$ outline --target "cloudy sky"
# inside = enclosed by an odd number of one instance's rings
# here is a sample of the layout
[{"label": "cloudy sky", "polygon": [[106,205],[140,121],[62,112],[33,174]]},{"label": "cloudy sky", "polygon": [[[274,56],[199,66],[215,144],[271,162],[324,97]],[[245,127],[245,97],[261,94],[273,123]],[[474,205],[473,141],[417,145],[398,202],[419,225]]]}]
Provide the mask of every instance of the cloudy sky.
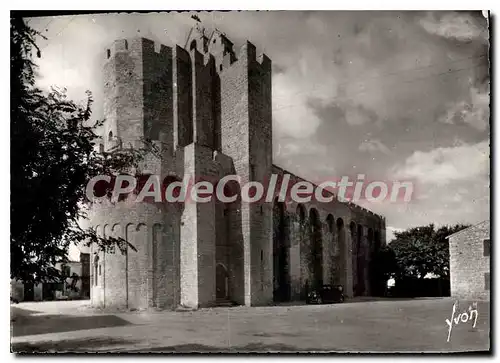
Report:
[{"label": "cloudy sky", "polygon": [[[455,12],[229,12],[198,14],[207,29],[220,28],[237,46],[248,39],[273,60],[273,131],[275,164],[313,181],[362,174],[369,180],[413,180],[415,187],[413,198],[409,203],[362,203],[368,208],[387,217],[388,241],[394,230],[425,224],[475,223],[489,217],[489,68],[487,22],[481,13]],[[85,15],[35,18],[29,19],[29,24],[43,33],[48,39],[39,41],[43,56],[38,61],[41,87],[64,86],[73,99],[83,99],[85,90],[91,90],[95,98],[94,117],[102,118],[102,81],[101,70],[105,49],[115,38],[143,36],[168,45],[178,44],[184,46],[187,34],[193,23],[188,13],[152,13],[146,14]]]}]

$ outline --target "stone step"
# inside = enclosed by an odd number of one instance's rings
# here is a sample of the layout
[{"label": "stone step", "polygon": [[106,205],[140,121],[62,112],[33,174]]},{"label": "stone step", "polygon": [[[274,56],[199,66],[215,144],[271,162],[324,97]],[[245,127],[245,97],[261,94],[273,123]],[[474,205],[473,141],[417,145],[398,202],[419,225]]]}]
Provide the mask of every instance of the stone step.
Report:
[{"label": "stone step", "polygon": [[235,304],[229,300],[227,299],[217,299],[215,305],[218,306],[222,306],[227,307],[234,306]]}]

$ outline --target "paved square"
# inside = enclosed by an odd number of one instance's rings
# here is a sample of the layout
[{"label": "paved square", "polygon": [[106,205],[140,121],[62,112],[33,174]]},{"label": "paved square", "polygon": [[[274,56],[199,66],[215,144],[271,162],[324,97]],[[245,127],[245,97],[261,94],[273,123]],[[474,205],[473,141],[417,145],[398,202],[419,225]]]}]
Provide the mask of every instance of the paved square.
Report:
[{"label": "paved square", "polygon": [[[453,324],[450,342],[447,342],[448,328],[446,319],[451,319],[453,299],[439,299],[389,300],[351,302],[336,305],[215,308],[188,312],[157,311],[114,313],[93,311],[88,306],[88,301],[47,302],[12,305],[12,315],[16,317],[12,327],[12,351],[21,351],[84,352],[90,351],[139,352],[260,352],[274,351],[396,352],[486,351],[490,348],[489,337],[490,322],[489,303],[478,302],[478,320],[474,330],[470,322]],[[465,311],[470,303],[461,301],[458,311]]]}]

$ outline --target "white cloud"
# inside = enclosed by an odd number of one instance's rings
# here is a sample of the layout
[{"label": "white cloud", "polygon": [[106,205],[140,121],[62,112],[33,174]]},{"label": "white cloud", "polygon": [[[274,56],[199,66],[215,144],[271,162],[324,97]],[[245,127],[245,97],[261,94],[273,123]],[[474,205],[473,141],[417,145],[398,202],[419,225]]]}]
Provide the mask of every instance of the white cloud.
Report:
[{"label": "white cloud", "polygon": [[447,38],[452,38],[457,40],[466,42],[479,39],[488,42],[488,35],[486,26],[486,20],[482,26],[478,20],[474,18],[471,14],[462,12],[432,12],[420,20],[420,24],[427,32]]},{"label": "white cloud", "polygon": [[308,93],[304,92],[305,88],[301,86],[300,79],[295,78],[291,72],[277,74],[273,78],[273,115],[275,122],[276,131],[281,136],[290,136],[296,138],[307,138],[314,134],[322,121],[315,115],[307,104],[308,98]]},{"label": "white cloud", "polygon": [[386,240],[389,244],[394,238],[395,240],[395,232],[402,232],[403,230],[403,229],[390,226],[386,226]]},{"label": "white cloud", "polygon": [[471,88],[470,93],[470,99],[466,101],[461,101],[454,104],[450,105],[448,111],[439,120],[441,122],[450,124],[465,123],[481,131],[486,130],[489,124],[490,112],[489,106],[490,100],[490,96],[487,91],[482,91],[476,88]]},{"label": "white cloud", "polygon": [[46,91],[50,91],[51,87],[63,88],[67,88],[68,96],[70,99],[77,100],[82,100],[86,98],[85,93],[88,87],[89,73],[84,70],[80,71],[66,67],[59,61],[51,60],[47,58],[40,61],[41,69],[43,70],[40,75],[41,77],[37,79],[37,86]]},{"label": "white cloud", "polygon": [[436,148],[428,152],[416,151],[409,157],[406,160],[403,165],[396,167],[393,174],[395,178],[403,178],[416,179],[422,183],[427,183],[439,185],[445,185],[453,181],[471,180],[478,178],[487,176],[489,169],[489,157],[490,153],[488,140],[475,144],[463,144],[458,146],[445,148],[445,147]]}]

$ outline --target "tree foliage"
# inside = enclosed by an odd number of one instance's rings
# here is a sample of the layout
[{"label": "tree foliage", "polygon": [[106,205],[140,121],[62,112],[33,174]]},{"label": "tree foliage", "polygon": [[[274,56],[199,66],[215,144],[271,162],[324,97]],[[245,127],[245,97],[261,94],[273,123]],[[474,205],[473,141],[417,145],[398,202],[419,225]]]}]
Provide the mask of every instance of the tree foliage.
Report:
[{"label": "tree foliage", "polygon": [[405,231],[395,233],[395,239],[388,245],[394,260],[387,263],[386,273],[397,279],[410,278],[423,278],[428,274],[432,274],[439,277],[449,279],[449,245],[446,237],[469,226],[459,224],[452,226],[443,226],[436,229],[433,223],[425,226],[411,228]]},{"label": "tree foliage", "polygon": [[99,138],[97,131],[103,121],[91,121],[92,94],[87,92],[87,101],[81,105],[68,99],[65,90],[53,89],[49,92],[44,92],[35,86],[36,66],[33,60],[33,53],[40,57],[41,53],[35,42],[42,35],[27,26],[22,18],[12,18],[11,23],[11,277],[26,282],[37,282],[61,278],[60,272],[54,268],[57,262],[66,262],[70,243],[96,244],[102,249],[115,243],[123,250],[127,244],[122,238],[100,238],[92,228],[82,229],[78,221],[86,217],[85,208],[86,203],[85,188],[88,180],[97,175],[109,175],[138,166],[144,155],[144,150],[120,149],[110,153],[100,152],[95,148]]},{"label": "tree foliage", "polygon": [[371,271],[374,276],[372,276],[372,281],[385,282],[393,276],[398,267],[396,261],[396,256],[394,251],[390,245],[383,245],[379,250],[375,252],[373,258]]}]

